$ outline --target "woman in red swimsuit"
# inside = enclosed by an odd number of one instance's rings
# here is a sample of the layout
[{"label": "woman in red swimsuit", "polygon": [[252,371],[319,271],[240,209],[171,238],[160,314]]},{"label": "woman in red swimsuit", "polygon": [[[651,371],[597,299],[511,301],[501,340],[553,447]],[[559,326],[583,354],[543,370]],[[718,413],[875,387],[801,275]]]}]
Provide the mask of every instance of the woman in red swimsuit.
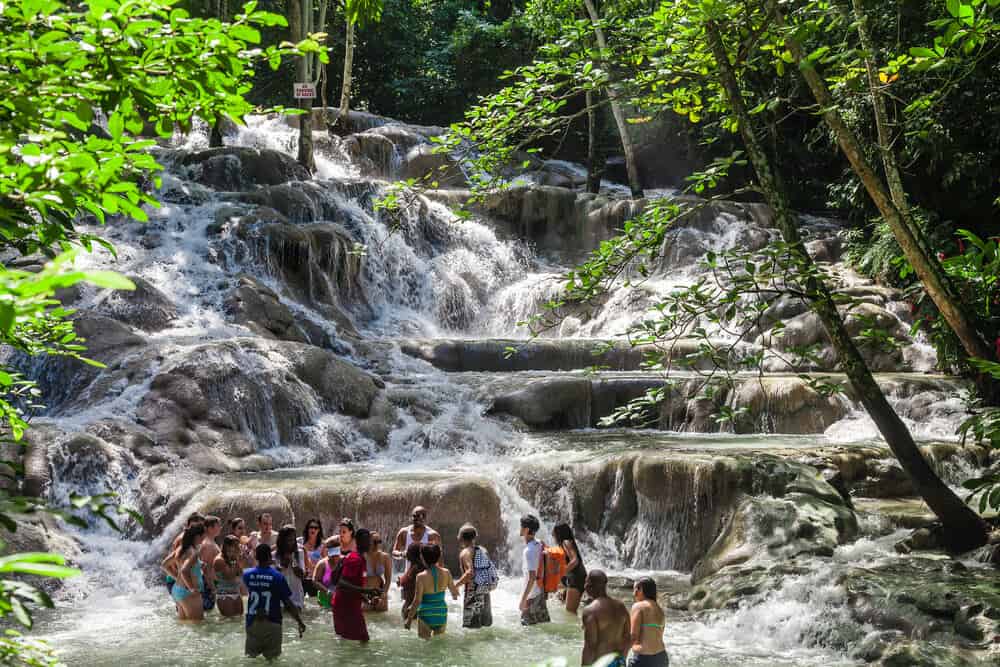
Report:
[{"label": "woman in red swimsuit", "polygon": [[371,548],[371,535],[368,529],[357,529],[354,535],[355,549],[343,558],[339,579],[336,586],[336,593],[332,601],[333,616],[335,633],[342,638],[367,642],[369,637],[362,609],[363,600],[382,594],[380,587],[366,587],[366,563],[364,555]]}]

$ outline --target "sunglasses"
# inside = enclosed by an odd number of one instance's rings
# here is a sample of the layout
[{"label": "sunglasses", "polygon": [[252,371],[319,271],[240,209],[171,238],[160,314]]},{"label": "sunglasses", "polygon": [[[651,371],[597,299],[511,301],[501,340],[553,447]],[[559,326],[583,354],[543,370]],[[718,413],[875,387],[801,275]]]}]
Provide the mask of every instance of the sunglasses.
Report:
[{"label": "sunglasses", "polygon": [[377,545],[382,544],[382,540],[380,538],[379,540],[375,540],[374,539],[373,544]]},{"label": "sunglasses", "polygon": [[307,530],[319,530],[320,528],[321,527],[314,525],[312,525],[307,527]]}]

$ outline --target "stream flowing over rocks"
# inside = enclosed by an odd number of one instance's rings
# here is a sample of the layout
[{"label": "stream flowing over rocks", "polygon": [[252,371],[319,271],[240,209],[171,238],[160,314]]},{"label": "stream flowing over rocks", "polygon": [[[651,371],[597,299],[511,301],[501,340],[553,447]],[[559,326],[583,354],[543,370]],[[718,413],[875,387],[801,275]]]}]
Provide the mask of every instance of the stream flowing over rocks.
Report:
[{"label": "stream flowing over rocks", "polygon": [[[453,608],[449,631],[463,641],[430,650],[421,664],[508,665],[564,655],[575,662],[582,639],[571,618],[554,613],[554,625],[523,633],[515,618],[521,563],[516,521],[527,511],[541,515],[544,539],[556,521],[572,522],[588,567],[605,567],[623,598],[630,580],[647,573],[660,581],[672,664],[683,665],[973,665],[1000,661],[1000,591],[993,565],[921,548],[933,542],[932,517],[851,393],[822,395],[798,371],[844,384],[822,327],[803,303],[782,297],[769,305],[767,317],[785,322],[784,337],[759,336],[731,354],[765,353],[765,374],[741,374],[706,398],[695,371],[702,367],[697,342],[679,341],[670,353],[693,362],[638,428],[599,428],[601,420],[664,381],[641,363],[650,349],[630,346],[623,335],[630,324],[650,316],[658,297],[697,278],[706,251],[760,250],[779,238],[763,205],[723,202],[700,208],[670,232],[656,272],[640,285],[615,290],[534,339],[519,325],[559,294],[563,273],[647,204],[611,182],[597,195],[583,193],[582,167],[558,161],[536,162],[505,191],[490,196],[464,221],[448,209],[469,195],[462,165],[433,151],[430,138],[443,131],[353,112],[345,137],[316,131],[318,173],[312,178],[293,160],[295,132],[284,119],[256,118],[212,149],[198,132],[155,150],[167,169],[149,224],[116,221],[97,231],[113,241],[118,257],[99,250],[80,264],[114,269],[134,279],[137,291],[112,293],[85,287],[61,294],[100,369],[63,359],[18,360],[41,383],[49,408],[33,422],[24,461],[29,490],[60,502],[75,492],[115,491],[144,517],[123,538],[96,524],[84,532],[29,525],[22,538],[66,551],[87,573],[58,592],[72,602],[42,619],[44,631],[72,664],[209,664],[197,655],[235,659],[242,644],[238,624],[178,628],[155,566],[186,515],[194,510],[247,519],[268,510],[278,525],[351,516],[391,538],[416,504],[427,505],[455,569],[457,528],[470,519],[508,576],[495,597],[497,628],[477,635],[463,630]],[[902,346],[863,349],[888,396],[942,476],[953,486],[996,462],[985,449],[958,444],[954,433],[965,412],[962,381],[933,373],[936,361],[927,341],[911,336],[910,308],[898,291],[865,281],[841,262],[839,221],[802,216],[803,234],[841,293],[856,298],[844,313],[854,335],[874,321]],[[373,208],[390,181],[422,175],[434,169],[441,189],[424,193],[392,219]],[[380,660],[404,666],[422,649],[395,626],[396,593],[391,618],[373,622],[373,650]],[[323,662],[328,621],[317,614],[305,641],[285,647],[302,665]],[[776,352],[816,343],[820,350],[807,368],[790,368]],[[338,647],[333,655],[354,664],[366,654]],[[725,406],[741,416],[730,423],[713,418]]]}]

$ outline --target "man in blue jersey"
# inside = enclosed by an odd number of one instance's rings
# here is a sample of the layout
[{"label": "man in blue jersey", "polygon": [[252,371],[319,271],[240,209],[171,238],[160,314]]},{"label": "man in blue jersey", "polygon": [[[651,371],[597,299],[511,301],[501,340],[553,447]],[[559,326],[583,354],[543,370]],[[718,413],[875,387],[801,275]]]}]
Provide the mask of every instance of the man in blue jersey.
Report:
[{"label": "man in blue jersey", "polygon": [[281,655],[282,645],[282,605],[297,621],[300,638],[306,627],[297,608],[291,602],[291,590],[284,576],[271,566],[271,547],[267,544],[259,544],[255,551],[258,567],[246,569],[243,574],[243,581],[249,594],[247,605],[245,653],[250,657],[262,655],[270,661]]}]

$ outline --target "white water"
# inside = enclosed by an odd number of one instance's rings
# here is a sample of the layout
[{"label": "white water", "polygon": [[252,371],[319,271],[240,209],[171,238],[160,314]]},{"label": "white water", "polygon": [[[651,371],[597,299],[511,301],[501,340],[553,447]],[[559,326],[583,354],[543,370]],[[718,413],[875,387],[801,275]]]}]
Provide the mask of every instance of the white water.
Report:
[{"label": "white water", "polygon": [[[351,421],[306,404],[305,443],[327,442],[330,430],[339,434],[364,471],[479,473],[494,479],[508,526],[506,552],[509,576],[494,598],[496,627],[482,632],[462,632],[457,608],[451,607],[449,638],[425,646],[399,628],[394,614],[372,621],[373,643],[366,649],[336,643],[318,610],[308,612],[311,628],[304,641],[288,636],[285,662],[303,664],[374,661],[403,665],[510,665],[554,656],[576,661],[581,636],[573,618],[555,612],[553,625],[523,631],[518,624],[516,606],[518,563],[517,517],[534,509],[510,483],[512,460],[551,459],[550,443],[482,416],[486,406],[474,387],[392,350],[385,359],[387,392],[412,391],[414,404],[436,409],[430,418],[405,408],[385,450],[355,432]],[[423,200],[421,209],[405,211],[400,230],[390,230],[366,201],[349,198],[333,185],[354,182],[358,173],[332,139],[318,159],[320,198],[366,252],[360,279],[365,306],[348,311],[358,329],[368,338],[527,336],[517,324],[557,294],[562,267],[497,234],[485,220],[458,221],[443,205]],[[146,336],[158,354],[147,359],[147,368],[119,390],[57,415],[59,426],[81,428],[101,418],[132,418],[154,375],[198,345],[246,336],[251,332],[227,319],[223,302],[243,271],[275,290],[292,310],[336,335],[338,329],[312,305],[286,296],[272,266],[244,259],[252,254],[226,227],[214,237],[208,230],[223,209],[235,205],[174,173],[164,177],[164,206],[152,212],[149,225],[113,224],[101,231],[116,245],[117,260],[100,251],[81,259],[81,266],[107,267],[148,280],[177,306],[178,316],[167,329]],[[151,545],[92,530],[81,534],[86,575],[66,590],[77,601],[44,618],[44,632],[72,664],[228,664],[241,654],[242,626],[213,617],[200,627],[177,625],[170,601],[149,571],[173,528]],[[840,664],[853,637],[844,616],[844,591],[822,571],[790,582],[763,602],[695,621],[672,615],[665,634],[676,664],[703,665],[753,664],[762,665]],[[561,337],[619,336],[648,312],[657,296],[686,283],[697,272],[695,254],[688,252],[644,285],[645,295],[624,289],[616,290],[596,315],[586,321],[569,318],[558,332]],[[294,132],[280,120],[256,119],[228,142],[292,152]],[[720,250],[742,242],[748,232],[744,223],[724,218],[713,230],[685,230],[675,245]],[[315,447],[279,442],[272,429],[253,428],[265,454],[285,466],[325,462]],[[590,535],[583,540],[589,566],[605,565],[612,573],[637,576],[615,540]],[[871,423],[854,414],[822,435],[802,440],[805,445],[867,441],[876,437]],[[288,363],[273,355],[249,355],[236,365],[264,382]],[[924,437],[951,437],[954,421],[943,412],[938,422],[913,423]],[[769,447],[776,443],[737,438],[713,445],[698,436],[678,436],[683,445]],[[55,469],[57,495],[82,487],[69,465]],[[114,478],[114,489],[127,499],[139,494],[134,477],[124,472]],[[862,563],[887,553],[882,549],[838,553],[838,557]],[[188,151],[208,145],[196,132],[180,142]],[[91,308],[109,296],[88,290],[80,303]],[[346,344],[345,351],[361,364],[365,356]],[[665,538],[652,527],[646,527],[648,541]],[[658,572],[658,576],[680,579],[680,573]]]}]

